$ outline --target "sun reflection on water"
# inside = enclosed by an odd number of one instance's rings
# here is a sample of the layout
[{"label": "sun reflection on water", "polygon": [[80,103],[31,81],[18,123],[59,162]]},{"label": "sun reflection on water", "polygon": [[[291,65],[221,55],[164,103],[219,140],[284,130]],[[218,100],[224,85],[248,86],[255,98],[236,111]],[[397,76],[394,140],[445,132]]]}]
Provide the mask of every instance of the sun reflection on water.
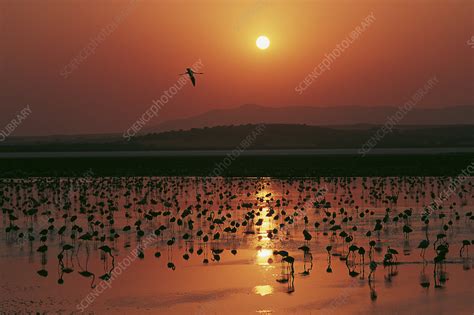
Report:
[{"label": "sun reflection on water", "polygon": [[256,264],[258,265],[265,266],[269,266],[269,260],[271,257],[273,253],[271,249],[259,249],[256,254]]},{"label": "sun reflection on water", "polygon": [[259,286],[255,286],[254,289],[254,293],[261,296],[265,296],[273,293],[273,287],[270,285],[261,285]]},{"label": "sun reflection on water", "polygon": [[257,251],[257,257],[262,259],[267,260],[272,254],[272,250],[268,249],[261,249]]}]

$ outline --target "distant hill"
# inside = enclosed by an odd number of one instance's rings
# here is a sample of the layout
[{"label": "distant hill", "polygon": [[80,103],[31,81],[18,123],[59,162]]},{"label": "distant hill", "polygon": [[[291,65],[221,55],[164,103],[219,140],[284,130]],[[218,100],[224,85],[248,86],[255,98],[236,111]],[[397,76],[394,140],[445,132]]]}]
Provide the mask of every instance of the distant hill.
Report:
[{"label": "distant hill", "polygon": [[[367,125],[379,125],[384,124],[388,117],[397,111],[397,107],[367,107],[357,106],[323,107],[296,106],[275,108],[256,105],[244,105],[239,107],[230,109],[216,109],[190,118],[167,121],[157,125],[144,128],[142,134],[175,130],[188,130],[194,128],[265,123],[270,124],[303,124],[317,126],[352,125],[358,124]],[[437,109],[415,108],[404,117],[400,125],[439,125],[474,124],[474,106],[455,106]]]},{"label": "distant hill", "polygon": [[[333,148],[359,148],[363,145],[372,137],[379,127],[375,126],[368,128],[350,128],[346,126],[342,128],[336,128],[302,125],[271,124],[266,126],[262,134],[258,136],[252,146],[253,149],[310,149]],[[131,141],[136,145],[148,149],[233,149],[246,137],[256,129],[256,125],[242,125],[240,126],[221,126],[209,128],[193,129],[186,131],[172,131],[138,137]],[[376,146],[380,148],[440,147],[474,147],[474,125],[462,126],[414,127],[394,129],[392,133],[386,135]]]}]

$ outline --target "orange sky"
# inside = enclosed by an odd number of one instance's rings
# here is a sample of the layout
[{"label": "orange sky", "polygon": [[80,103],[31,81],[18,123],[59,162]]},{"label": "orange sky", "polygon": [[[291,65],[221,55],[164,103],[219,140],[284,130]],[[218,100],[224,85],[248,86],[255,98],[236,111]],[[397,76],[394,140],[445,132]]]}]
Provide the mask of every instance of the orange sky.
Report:
[{"label": "orange sky", "polygon": [[[474,50],[467,43],[474,34],[474,2],[469,0],[408,0],[342,1],[336,0],[302,1],[254,0],[250,1],[140,0],[130,7],[129,0],[89,0],[75,1],[53,0],[0,0],[0,75],[2,87],[0,91],[0,130],[24,107],[29,104],[34,113],[15,131],[15,135],[79,133],[121,132],[130,126],[162,93],[176,82],[181,71],[201,58],[204,67],[195,89],[189,83],[167,103],[153,122],[189,116],[217,108],[235,107],[247,103],[274,106],[398,105],[404,102],[432,76],[437,75],[440,83],[417,107],[474,104],[473,90]],[[331,70],[325,72],[300,96],[294,88],[372,11],[377,20],[331,64]],[[60,73],[101,31],[129,6],[130,12],[107,37],[65,79]],[[266,34],[271,40],[270,49],[263,51],[256,49],[255,40],[259,34]]]}]

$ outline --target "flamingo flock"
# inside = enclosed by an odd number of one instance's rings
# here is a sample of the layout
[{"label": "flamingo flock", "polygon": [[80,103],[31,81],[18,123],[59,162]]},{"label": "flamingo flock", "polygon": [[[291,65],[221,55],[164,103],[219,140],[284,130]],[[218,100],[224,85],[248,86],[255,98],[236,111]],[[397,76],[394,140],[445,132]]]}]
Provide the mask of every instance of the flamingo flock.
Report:
[{"label": "flamingo flock", "polygon": [[[143,246],[143,239],[150,234],[154,237],[152,259],[167,259],[166,267],[176,272],[175,251],[185,261],[198,256],[203,264],[218,264],[227,253],[234,256],[251,245],[262,249],[262,243],[272,251],[267,263],[280,262],[282,275],[275,281],[287,285],[287,293],[295,292],[295,276],[310,276],[316,257],[327,256],[326,273],[332,273],[333,258],[337,257],[347,268],[348,276],[364,280],[368,268],[367,282],[371,291],[371,299],[376,299],[375,274],[379,266],[386,271],[385,280],[389,281],[398,274],[398,265],[422,263],[424,269],[433,264],[435,288],[444,287],[447,278],[446,263],[461,263],[470,266],[469,246],[474,244],[472,237],[474,179],[469,179],[444,205],[434,204],[434,199],[451,183],[448,177],[328,178],[211,178],[189,177],[153,177],[99,178],[33,178],[0,180],[0,201],[5,242],[10,245],[9,250],[26,246],[41,256],[41,269],[36,272],[40,277],[48,277],[48,257],[54,255],[59,271],[58,285],[64,285],[69,274],[76,273],[91,281],[91,288],[100,280],[108,281],[113,273],[118,257],[135,246],[138,259],[145,259],[148,250]],[[103,265],[102,275],[96,277],[96,273],[89,270],[90,253],[98,253]],[[430,287],[426,275],[420,285],[425,288]],[[294,274],[301,262],[304,271]],[[412,250],[419,250],[419,255],[412,255]],[[458,256],[451,248],[458,248]],[[397,248],[402,249],[402,258]]]}]

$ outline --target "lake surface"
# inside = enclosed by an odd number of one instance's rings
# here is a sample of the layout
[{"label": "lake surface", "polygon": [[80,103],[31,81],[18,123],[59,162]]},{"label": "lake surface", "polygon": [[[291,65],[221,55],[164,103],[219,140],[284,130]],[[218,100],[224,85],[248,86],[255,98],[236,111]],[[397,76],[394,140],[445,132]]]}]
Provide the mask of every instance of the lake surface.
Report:
[{"label": "lake surface", "polygon": [[[166,177],[93,178],[0,179],[0,196],[2,232],[0,242],[0,313],[26,312],[105,314],[391,314],[470,314],[474,312],[473,264],[468,245],[473,240],[474,178],[469,178],[450,190],[451,178],[422,177],[362,178],[313,178],[290,180],[267,178],[227,178]],[[430,242],[423,256],[418,246],[424,239]],[[433,200],[442,195],[443,202],[434,206]]]}]

